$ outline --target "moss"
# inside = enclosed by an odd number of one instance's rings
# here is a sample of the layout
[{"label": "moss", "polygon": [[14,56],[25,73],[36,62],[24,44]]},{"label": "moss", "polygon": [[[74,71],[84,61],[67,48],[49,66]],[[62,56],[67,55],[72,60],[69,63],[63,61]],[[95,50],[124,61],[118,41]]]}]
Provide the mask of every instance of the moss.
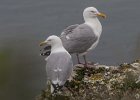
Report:
[{"label": "moss", "polygon": [[122,90],[127,91],[129,89],[133,90],[136,89],[140,89],[140,82],[136,83],[136,81],[138,78],[139,77],[135,75],[131,72],[127,72],[126,75],[126,79],[125,77],[123,85]]},{"label": "moss", "polygon": [[[78,66],[76,64],[77,68],[74,71],[74,76],[72,81],[68,82],[66,82],[65,86],[67,89],[61,91],[61,93],[56,94],[58,95],[52,96],[48,91],[44,91],[43,90],[42,95],[39,96],[46,99],[36,99],[39,100],[61,100],[59,99],[68,100],[110,100],[139,100],[140,98],[140,64],[138,59],[137,61],[135,61],[131,64],[127,64],[125,63],[120,65],[120,67],[109,69],[108,70],[105,68],[110,66],[106,66],[98,65],[98,69],[95,65],[93,65],[87,68]],[[137,62],[139,64],[133,64]]]}]

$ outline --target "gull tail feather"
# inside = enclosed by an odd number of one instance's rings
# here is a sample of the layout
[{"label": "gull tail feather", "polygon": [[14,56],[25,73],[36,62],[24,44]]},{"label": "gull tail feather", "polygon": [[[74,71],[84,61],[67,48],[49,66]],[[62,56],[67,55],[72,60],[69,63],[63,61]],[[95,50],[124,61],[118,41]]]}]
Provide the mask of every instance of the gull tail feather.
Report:
[{"label": "gull tail feather", "polygon": [[52,84],[51,85],[51,93],[54,93],[54,89],[55,90]]},{"label": "gull tail feather", "polygon": [[64,86],[60,86],[57,84],[51,84],[51,93],[56,93]]}]

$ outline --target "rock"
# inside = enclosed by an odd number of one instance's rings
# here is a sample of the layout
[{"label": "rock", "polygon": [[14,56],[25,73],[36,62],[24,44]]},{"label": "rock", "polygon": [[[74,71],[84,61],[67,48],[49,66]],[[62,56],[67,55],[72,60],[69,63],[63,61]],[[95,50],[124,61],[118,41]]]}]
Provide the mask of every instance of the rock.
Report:
[{"label": "rock", "polygon": [[77,67],[74,69],[73,78],[74,79],[69,82],[66,82],[65,87],[58,93],[53,96],[52,94],[51,96],[49,89],[44,90],[36,99],[37,100],[61,100],[59,99],[66,100],[140,100],[140,60],[136,60],[130,64],[125,63],[120,65],[121,66],[110,66],[95,64],[97,65],[91,65],[91,64],[86,68],[82,65],[79,64],[74,66]]}]

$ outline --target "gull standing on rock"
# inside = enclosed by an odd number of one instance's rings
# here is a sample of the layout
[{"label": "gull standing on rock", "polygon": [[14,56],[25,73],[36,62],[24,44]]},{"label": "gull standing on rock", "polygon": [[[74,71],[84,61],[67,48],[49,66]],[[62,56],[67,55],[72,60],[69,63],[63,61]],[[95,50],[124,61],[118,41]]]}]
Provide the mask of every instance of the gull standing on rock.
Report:
[{"label": "gull standing on rock", "polygon": [[[69,26],[65,29],[64,30],[61,34],[60,37],[62,41],[64,48],[71,54],[75,54],[77,55],[78,63],[80,63],[79,58],[79,54],[83,56],[84,57],[85,65],[87,66],[86,56],[87,52],[88,52],[94,49],[97,45],[99,41],[101,33],[102,33],[102,26],[100,22],[97,17],[99,16],[103,18],[106,18],[106,15],[102,13],[101,13],[94,7],[87,7],[83,12],[83,17],[85,22],[82,24],[77,24]],[[47,52],[44,53],[48,54],[49,51],[47,47]]]},{"label": "gull standing on rock", "polygon": [[72,72],[73,67],[72,58],[71,60],[71,55],[67,52],[63,46],[60,38],[54,35],[50,36],[43,42],[41,44],[40,42],[40,46],[42,46],[46,44],[49,44],[51,47],[51,52],[49,56],[45,59],[47,62],[46,68],[47,74],[47,81],[50,81],[52,85],[51,86],[51,93],[55,93],[60,89],[62,88],[65,83],[70,77]]}]

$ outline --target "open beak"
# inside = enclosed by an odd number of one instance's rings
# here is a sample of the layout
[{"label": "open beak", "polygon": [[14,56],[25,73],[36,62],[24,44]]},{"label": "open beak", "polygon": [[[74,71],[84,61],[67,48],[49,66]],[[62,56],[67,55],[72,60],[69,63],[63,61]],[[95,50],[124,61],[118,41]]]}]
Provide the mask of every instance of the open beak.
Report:
[{"label": "open beak", "polygon": [[98,13],[97,16],[104,18],[106,18],[106,15],[103,13]]},{"label": "open beak", "polygon": [[42,42],[38,45],[42,46],[47,44],[47,42],[45,41],[43,42]]}]

